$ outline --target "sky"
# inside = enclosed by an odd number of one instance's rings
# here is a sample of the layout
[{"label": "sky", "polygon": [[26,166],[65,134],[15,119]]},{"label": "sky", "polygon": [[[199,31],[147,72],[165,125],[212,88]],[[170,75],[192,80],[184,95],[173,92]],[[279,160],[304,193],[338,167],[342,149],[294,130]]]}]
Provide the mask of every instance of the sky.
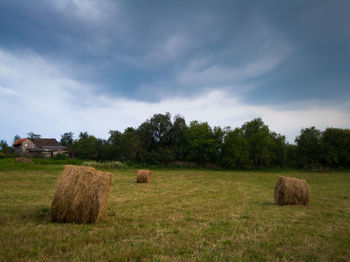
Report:
[{"label": "sky", "polygon": [[288,142],[292,143],[302,128],[314,126],[322,130],[328,127],[350,128],[350,0],[325,1],[321,0],[254,1],[158,0],[110,0],[1,0],[0,5],[0,138],[12,143],[15,135],[26,138],[28,131],[59,139],[64,132],[73,132],[77,138],[79,132],[84,131],[101,138],[107,138],[110,130],[122,131],[128,127],[136,127],[157,113],[181,114],[188,122],[195,120],[208,123],[212,126],[237,127],[257,117],[261,117],[271,130],[286,136]]}]

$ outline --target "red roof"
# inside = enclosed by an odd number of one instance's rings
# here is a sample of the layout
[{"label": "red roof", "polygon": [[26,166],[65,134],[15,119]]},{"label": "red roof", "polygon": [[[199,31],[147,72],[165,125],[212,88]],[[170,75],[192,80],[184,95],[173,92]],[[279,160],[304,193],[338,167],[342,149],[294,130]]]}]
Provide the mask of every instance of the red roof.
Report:
[{"label": "red roof", "polygon": [[19,145],[27,139],[29,138],[24,138],[22,139],[17,140],[14,144],[13,142],[13,146]]}]

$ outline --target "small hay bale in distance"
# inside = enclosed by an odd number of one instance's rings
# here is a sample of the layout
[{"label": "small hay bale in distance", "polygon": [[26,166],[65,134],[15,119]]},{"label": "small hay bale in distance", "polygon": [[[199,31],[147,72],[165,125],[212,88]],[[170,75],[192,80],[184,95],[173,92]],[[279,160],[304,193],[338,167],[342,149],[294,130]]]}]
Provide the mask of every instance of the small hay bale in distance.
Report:
[{"label": "small hay bale in distance", "polygon": [[25,157],[18,157],[17,159],[16,157],[16,162],[20,163],[31,164],[33,163],[32,159]]},{"label": "small hay bale in distance", "polygon": [[151,176],[152,174],[150,170],[138,170],[137,175],[137,183],[150,183],[151,179]]},{"label": "small hay bale in distance", "polygon": [[308,204],[310,196],[310,191],[309,186],[305,180],[299,179],[292,177],[287,177],[281,176],[275,186],[274,195],[274,200],[275,204],[282,205],[292,205],[301,204],[305,205]]},{"label": "small hay bale in distance", "polygon": [[99,171],[91,167],[77,166],[67,165],[61,175],[58,182],[51,206],[51,217],[53,221],[58,222],[85,223],[89,223],[98,222],[103,216],[107,203],[107,199],[111,184],[111,174],[106,172]]}]

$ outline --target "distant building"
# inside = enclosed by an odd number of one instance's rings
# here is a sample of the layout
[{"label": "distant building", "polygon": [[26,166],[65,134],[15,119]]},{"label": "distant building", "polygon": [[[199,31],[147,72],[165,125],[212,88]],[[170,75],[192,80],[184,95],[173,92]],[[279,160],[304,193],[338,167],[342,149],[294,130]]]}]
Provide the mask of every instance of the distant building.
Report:
[{"label": "distant building", "polygon": [[60,153],[64,154],[68,154],[67,149],[67,147],[65,147],[59,144],[57,140],[53,138],[40,138],[34,139],[24,138],[15,142],[13,145],[15,153],[19,155],[23,155],[43,157],[51,158],[56,155]]}]

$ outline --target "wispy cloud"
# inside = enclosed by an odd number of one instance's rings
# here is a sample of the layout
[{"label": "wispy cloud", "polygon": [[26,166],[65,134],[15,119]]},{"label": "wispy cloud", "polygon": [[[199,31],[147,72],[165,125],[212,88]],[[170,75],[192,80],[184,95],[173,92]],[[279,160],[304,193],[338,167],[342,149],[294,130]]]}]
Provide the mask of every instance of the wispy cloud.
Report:
[{"label": "wispy cloud", "polygon": [[[19,54],[11,54],[0,49],[0,95],[0,108],[1,134],[10,141],[15,134],[25,135],[30,130],[46,136],[59,138],[63,132],[72,131],[76,134],[85,130],[100,137],[107,137],[109,130],[122,130],[129,126],[136,127],[155,113],[171,112],[173,115],[179,113],[183,115],[188,122],[192,120],[206,121],[213,125],[237,127],[256,117],[262,117],[272,130],[287,135],[289,141],[293,141],[301,128],[314,125],[321,129],[329,126],[340,127],[348,127],[350,123],[350,115],[344,108],[350,105],[331,104],[323,105],[321,101],[312,101],[308,107],[306,101],[300,104],[287,105],[283,108],[276,108],[272,106],[259,106],[246,103],[239,97],[226,92],[225,89],[217,89],[200,93],[197,97],[189,98],[179,97],[165,98],[155,103],[144,102],[135,100],[108,96],[102,93],[96,95],[94,91],[97,87],[86,83],[77,81],[65,74],[67,65],[63,71],[54,61],[49,61],[33,53]],[[6,74],[3,74],[6,67]]]},{"label": "wispy cloud", "polygon": [[85,0],[49,0],[47,4],[50,4],[60,12],[69,17],[75,19],[85,22],[90,23],[100,23],[104,22],[109,19],[109,14],[110,16],[112,10],[116,16],[115,10],[116,12],[117,1],[110,1],[100,0],[102,1],[92,0],[87,1]]},{"label": "wispy cloud", "polygon": [[267,73],[276,68],[278,65],[288,53],[284,52],[283,54],[279,54],[267,55],[250,62],[242,66],[232,67],[228,68],[221,65],[213,65],[209,67],[202,70],[203,65],[197,61],[193,61],[190,66],[188,70],[182,73],[179,77],[180,83],[186,84],[197,85],[218,86],[222,85],[235,84],[239,84],[257,77]]}]

